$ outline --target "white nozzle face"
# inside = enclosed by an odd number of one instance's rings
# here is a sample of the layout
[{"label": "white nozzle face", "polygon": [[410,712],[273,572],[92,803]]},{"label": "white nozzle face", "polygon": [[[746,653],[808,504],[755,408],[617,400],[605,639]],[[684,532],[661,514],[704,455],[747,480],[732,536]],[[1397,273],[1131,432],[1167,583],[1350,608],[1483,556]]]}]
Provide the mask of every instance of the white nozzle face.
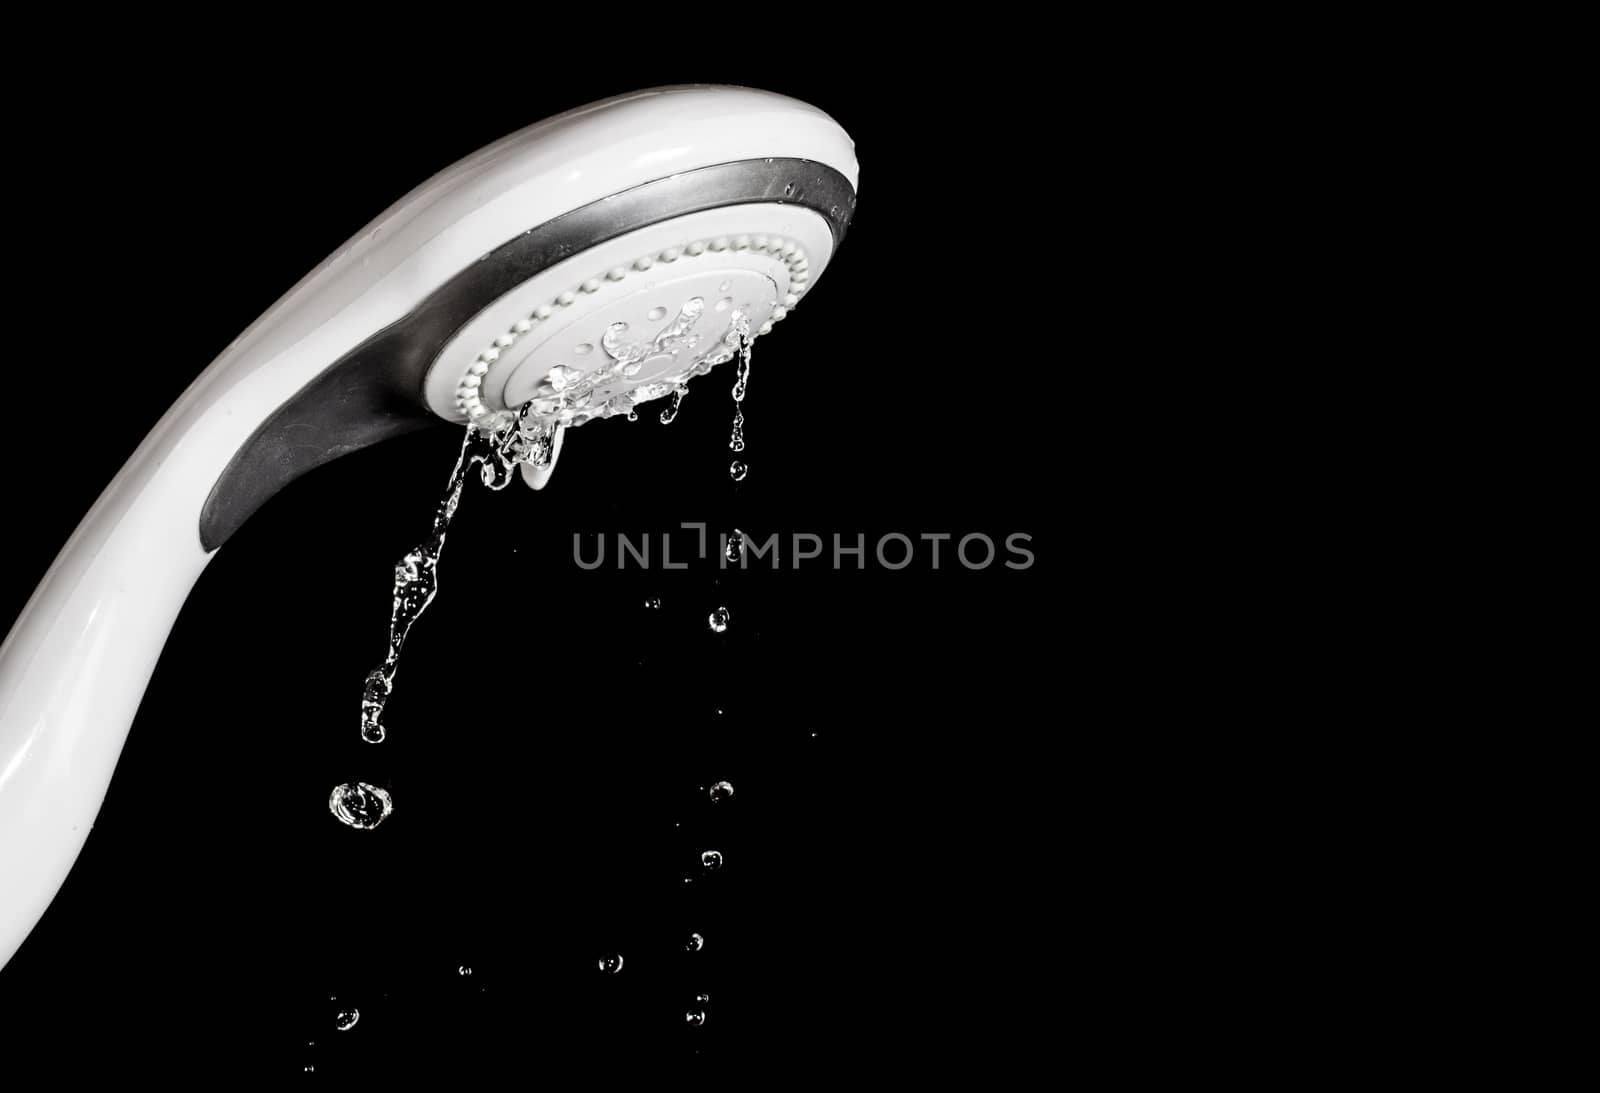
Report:
[{"label": "white nozzle face", "polygon": [[532,400],[534,414],[572,425],[628,413],[640,403],[665,396],[734,356],[740,329],[755,337],[768,332],[801,302],[831,258],[833,242],[828,223],[815,212],[795,204],[763,203],[725,207],[679,217],[611,239],[531,277],[486,308],[447,344],[427,374],[427,403],[441,416],[486,424]]}]

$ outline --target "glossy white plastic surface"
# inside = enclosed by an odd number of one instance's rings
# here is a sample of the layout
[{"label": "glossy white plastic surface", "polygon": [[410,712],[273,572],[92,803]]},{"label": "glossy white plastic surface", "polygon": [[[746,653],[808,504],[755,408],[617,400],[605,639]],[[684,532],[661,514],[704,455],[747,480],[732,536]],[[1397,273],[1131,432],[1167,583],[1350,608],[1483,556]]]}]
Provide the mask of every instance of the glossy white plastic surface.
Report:
[{"label": "glossy white plastic surface", "polygon": [[768,93],[732,88],[686,87],[646,91],[582,108],[507,137],[439,174],[399,201],[286,295],[202,373],[152,431],[83,519],[0,646],[0,965],[10,958],[59,889],[94,821],[136,710],[172,623],[208,558],[197,534],[201,508],[225,464],[268,415],[347,350],[406,314],[454,274],[523,231],[609,194],[683,170],[757,157],[797,157],[826,163],[856,183],[854,147],[838,124],[808,105]]}]

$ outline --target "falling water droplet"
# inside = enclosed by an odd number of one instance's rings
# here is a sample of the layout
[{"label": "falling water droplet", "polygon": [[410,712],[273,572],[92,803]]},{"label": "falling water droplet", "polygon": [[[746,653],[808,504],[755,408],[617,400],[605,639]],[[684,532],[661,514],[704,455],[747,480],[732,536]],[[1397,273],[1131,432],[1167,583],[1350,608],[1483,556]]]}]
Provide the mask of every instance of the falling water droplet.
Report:
[{"label": "falling water droplet", "polygon": [[710,1000],[709,994],[705,993],[701,993],[696,995],[695,1001],[699,1004],[702,1005],[708,1004]]},{"label": "falling water droplet", "polygon": [[646,609],[656,610],[661,608],[661,599],[658,597],[650,597],[643,602]]},{"label": "falling water droplet", "polygon": [[359,1010],[353,1008],[342,1011],[337,1015],[335,1023],[336,1029],[340,1031],[347,1031],[354,1027],[359,1020],[360,1016]]},{"label": "falling water droplet", "polygon": [[623,968],[624,958],[619,954],[610,954],[599,959],[598,966],[600,971],[607,974],[616,974]]},{"label": "falling water droplet", "polygon": [[671,397],[671,404],[662,410],[659,421],[664,425],[669,425],[674,421],[680,409],[682,401],[686,393],[686,387],[681,385],[673,389]]},{"label": "falling water droplet", "polygon": [[[738,360],[735,382],[732,391],[735,410],[729,446],[735,453],[744,451],[745,447],[742,401],[745,396],[748,381],[751,359],[749,323],[742,311],[735,311],[734,325],[728,336],[737,338]],[[736,482],[744,479],[748,469],[742,461],[735,460],[730,466],[730,475]]]},{"label": "falling water droplet", "polygon": [[471,967],[463,965],[458,968],[458,974],[461,976],[470,976],[474,973]]},{"label": "falling water droplet", "polygon": [[630,408],[626,416],[626,420],[630,422],[638,422],[638,415],[636,409],[632,409]]},{"label": "falling water droplet", "polygon": [[366,783],[357,782],[340,785],[333,790],[329,800],[329,808],[333,815],[342,822],[354,828],[369,830],[376,827],[393,812],[392,798],[387,791]]},{"label": "falling water droplet", "polygon": [[705,1013],[702,1011],[690,1011],[685,1014],[685,1018],[688,1025],[696,1027],[703,1025],[705,1021]]},{"label": "falling water droplet", "polygon": [[751,364],[751,340],[748,334],[748,320],[741,311],[734,314],[737,325],[739,356],[735,382],[732,392],[732,396],[736,404],[741,404],[746,394]]},{"label": "falling water droplet", "polygon": [[708,626],[714,633],[724,633],[728,627],[731,615],[726,607],[718,607],[708,614]]},{"label": "falling water droplet", "polygon": [[745,543],[744,534],[736,527],[728,538],[725,550],[725,557],[730,562],[740,562],[743,556]]},{"label": "falling water droplet", "polygon": [[693,952],[699,952],[703,947],[704,943],[704,939],[702,935],[696,932],[691,934],[685,945],[686,951]]},{"label": "falling water droplet", "polygon": [[734,788],[731,783],[724,781],[719,781],[711,786],[709,790],[709,796],[713,802],[728,800],[734,794]]},{"label": "falling water droplet", "polygon": [[723,855],[719,852],[715,850],[707,850],[701,854],[701,862],[703,867],[708,870],[715,870],[720,868],[723,863]]},{"label": "falling water droplet", "polygon": [[386,731],[380,720],[386,702],[393,685],[382,669],[370,672],[364,685],[362,701],[362,736],[365,741],[371,743],[380,743],[385,739]]}]

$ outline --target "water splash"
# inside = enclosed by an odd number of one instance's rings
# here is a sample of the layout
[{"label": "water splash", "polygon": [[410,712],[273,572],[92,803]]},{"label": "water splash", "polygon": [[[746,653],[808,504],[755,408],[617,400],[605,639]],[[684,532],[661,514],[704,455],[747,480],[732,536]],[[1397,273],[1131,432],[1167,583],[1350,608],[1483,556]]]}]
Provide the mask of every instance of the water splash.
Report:
[{"label": "water splash", "polygon": [[371,830],[383,822],[393,811],[392,797],[384,789],[365,783],[344,783],[333,790],[329,800],[329,809],[336,818],[351,827],[363,830]]},{"label": "water splash", "polygon": [[464,485],[474,434],[469,427],[443,497],[436,509],[430,537],[401,558],[395,567],[388,652],[382,665],[368,674],[363,688],[361,734],[368,743],[381,743],[387,735],[381,719],[390,694],[402,647],[411,627],[435,597],[437,590],[437,567],[448,527],[458,507]]},{"label": "water splash", "polygon": [[708,626],[715,633],[722,633],[727,630],[731,615],[726,607],[716,607],[708,616]]},{"label": "water splash", "polygon": [[[394,678],[407,633],[437,595],[437,570],[447,531],[459,505],[470,465],[480,464],[480,479],[489,489],[502,490],[510,483],[517,467],[524,462],[535,467],[549,467],[560,422],[537,414],[534,400],[527,401],[515,416],[505,415],[485,429],[469,425],[443,497],[436,509],[430,537],[399,560],[395,567],[389,643],[384,663],[367,675],[362,693],[362,738],[369,743],[382,743],[388,734],[381,718],[393,688]],[[572,401],[571,391],[562,396],[562,409]]]}]

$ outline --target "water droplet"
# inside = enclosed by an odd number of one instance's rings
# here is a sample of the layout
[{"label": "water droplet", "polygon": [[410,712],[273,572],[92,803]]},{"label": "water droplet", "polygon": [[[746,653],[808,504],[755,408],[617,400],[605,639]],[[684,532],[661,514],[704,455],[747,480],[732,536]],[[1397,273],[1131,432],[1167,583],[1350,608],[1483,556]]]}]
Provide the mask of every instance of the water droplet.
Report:
[{"label": "water droplet", "polygon": [[369,784],[357,782],[340,785],[333,790],[329,800],[329,808],[333,815],[342,822],[354,828],[371,830],[377,826],[393,812],[392,798],[387,791]]},{"label": "water droplet", "polygon": [[703,867],[708,870],[715,870],[720,868],[723,863],[723,856],[719,851],[713,850],[707,850],[701,854],[701,862]]},{"label": "water droplet", "polygon": [[458,974],[461,976],[470,976],[474,973],[471,967],[463,965],[458,968]]},{"label": "water droplet", "polygon": [[705,993],[701,993],[696,995],[695,1001],[699,1004],[702,1005],[708,1004],[710,1000],[709,994]]},{"label": "water droplet", "polygon": [[363,690],[362,703],[362,738],[369,743],[379,743],[385,739],[386,732],[380,720],[386,702],[393,685],[381,669],[372,671],[366,679]]},{"label": "water droplet", "polygon": [[661,412],[659,420],[664,425],[670,424],[675,420],[686,392],[686,387],[678,386],[673,389],[671,404]]},{"label": "water droplet", "polygon": [[626,420],[630,422],[636,422],[638,419],[637,410],[629,408],[630,409],[626,416]]},{"label": "water droplet", "polygon": [[740,562],[743,556],[745,543],[744,536],[740,529],[735,528],[728,538],[725,550],[725,556],[729,562]]},{"label": "water droplet", "polygon": [[715,802],[727,800],[733,795],[734,791],[732,784],[726,781],[719,781],[711,786],[709,790],[709,797]]},{"label": "water droplet", "polygon": [[651,321],[659,321],[665,318],[668,310],[662,306],[656,306],[649,311],[648,318]]},{"label": "water droplet", "polygon": [[340,1031],[347,1031],[354,1027],[359,1020],[360,1016],[359,1010],[353,1008],[341,1011],[337,1016],[335,1023],[336,1029]]},{"label": "water droplet", "polygon": [[702,1011],[690,1011],[685,1014],[686,1023],[693,1027],[698,1027],[704,1024],[705,1020],[705,1013]]},{"label": "water droplet", "polygon": [[743,461],[735,460],[730,464],[729,471],[730,476],[735,482],[744,480],[748,472],[748,467]]},{"label": "water droplet", "polygon": [[644,600],[644,608],[654,610],[660,609],[662,600],[658,597],[651,597]]},{"label": "water droplet", "polygon": [[703,947],[704,943],[704,939],[702,935],[698,933],[692,933],[685,945],[686,951],[693,952],[699,952]]},{"label": "water droplet", "polygon": [[725,632],[732,616],[726,607],[717,607],[708,616],[708,625],[713,632],[720,633]]},{"label": "water droplet", "polygon": [[623,968],[624,958],[618,954],[610,954],[599,959],[598,966],[600,971],[607,974],[616,974]]}]

